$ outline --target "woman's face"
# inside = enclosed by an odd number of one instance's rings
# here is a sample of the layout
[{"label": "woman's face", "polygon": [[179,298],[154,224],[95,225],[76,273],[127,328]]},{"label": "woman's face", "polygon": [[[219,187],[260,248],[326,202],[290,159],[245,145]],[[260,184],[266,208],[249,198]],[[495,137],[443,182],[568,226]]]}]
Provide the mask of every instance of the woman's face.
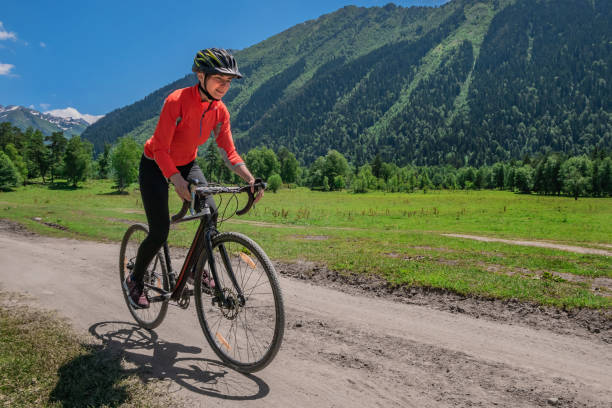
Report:
[{"label": "woman's face", "polygon": [[[234,77],[230,75],[213,74],[206,77],[205,89],[216,99],[221,99],[227,92]],[[204,75],[202,75],[200,81],[204,81]]]}]

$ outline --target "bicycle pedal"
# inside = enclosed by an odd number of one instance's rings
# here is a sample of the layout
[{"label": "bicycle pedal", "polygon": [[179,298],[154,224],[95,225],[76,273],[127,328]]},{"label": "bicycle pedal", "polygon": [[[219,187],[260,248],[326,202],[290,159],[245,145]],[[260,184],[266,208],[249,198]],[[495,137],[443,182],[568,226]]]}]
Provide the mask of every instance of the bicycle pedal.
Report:
[{"label": "bicycle pedal", "polygon": [[183,292],[183,296],[189,296],[189,297],[194,295],[194,291],[193,289],[185,288]]}]

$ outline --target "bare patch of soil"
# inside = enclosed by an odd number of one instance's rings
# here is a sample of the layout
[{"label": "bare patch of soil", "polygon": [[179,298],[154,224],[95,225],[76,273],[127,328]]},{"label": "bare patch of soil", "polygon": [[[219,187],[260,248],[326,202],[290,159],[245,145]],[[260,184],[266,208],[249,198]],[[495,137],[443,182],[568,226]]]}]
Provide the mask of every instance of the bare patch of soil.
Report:
[{"label": "bare patch of soil", "polygon": [[[553,271],[533,270],[522,268],[512,267],[496,264],[488,264],[484,262],[477,262],[478,266],[490,272],[508,275],[520,275],[534,279],[548,279],[560,281],[564,281],[578,283],[586,285],[591,292],[608,297],[612,297],[612,279],[605,277],[594,278],[586,276],[572,274]],[[445,260],[441,262],[447,263]]]},{"label": "bare patch of soil", "polygon": [[134,220],[123,219],[111,217],[107,217],[106,220],[112,222],[117,222],[122,223],[128,225],[134,224],[135,223]]},{"label": "bare patch of soil", "polygon": [[291,238],[303,240],[322,241],[330,239],[328,238],[330,237],[323,235],[292,235]]},{"label": "bare patch of soil", "polygon": [[472,316],[478,318],[536,328],[546,329],[561,334],[571,334],[591,338],[595,336],[612,345],[612,311],[604,311],[588,309],[578,309],[566,310],[523,302],[513,299],[504,300],[475,297],[468,297],[437,288],[420,287],[394,286],[380,277],[340,273],[310,262],[299,261],[294,263],[275,263],[276,270],[282,275],[309,281],[316,285],[331,287],[344,292],[366,296],[382,297],[399,302],[427,306],[440,310]]},{"label": "bare patch of soil", "polygon": [[530,246],[554,249],[571,252],[586,254],[591,254],[608,256],[612,257],[612,252],[606,250],[569,245],[540,241],[514,240],[480,236],[461,234],[442,234],[443,236],[468,239],[486,242],[499,242],[513,245]]},{"label": "bare patch of soil", "polygon": [[33,217],[32,220],[42,224],[58,230],[67,231],[68,229],[68,227],[61,225],[56,223],[48,222],[43,221],[40,217]]}]

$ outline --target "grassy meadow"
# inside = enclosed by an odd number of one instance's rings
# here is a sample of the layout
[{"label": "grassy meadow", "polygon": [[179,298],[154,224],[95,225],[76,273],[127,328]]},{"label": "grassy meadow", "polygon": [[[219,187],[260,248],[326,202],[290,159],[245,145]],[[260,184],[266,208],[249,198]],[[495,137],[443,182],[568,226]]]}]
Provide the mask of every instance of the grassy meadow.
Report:
[{"label": "grassy meadow", "polygon": [[[364,274],[384,278],[393,285],[422,286],[439,288],[462,294],[494,298],[510,298],[567,308],[583,307],[608,309],[612,307],[612,257],[581,254],[558,250],[448,237],[442,234],[458,233],[509,239],[543,240],[562,244],[612,250],[612,199],[554,197],[516,194],[502,191],[422,191],[410,194],[373,192],[365,194],[354,194],[347,192],[315,192],[299,188],[275,193],[268,192],[254,210],[242,217],[235,216],[222,224],[220,229],[240,231],[254,238],[274,260],[289,262],[300,260],[318,263],[345,274]],[[113,193],[111,181],[89,181],[77,190],[32,185],[10,192],[0,193],[0,217],[17,221],[36,232],[50,235],[118,242],[130,222],[146,222],[138,190],[133,186],[123,195]],[[197,225],[193,222],[181,224],[171,231],[170,245],[188,246]],[[178,210],[180,204],[176,195],[171,193],[171,208]],[[237,203],[226,198],[219,208],[228,204],[228,215]]]}]

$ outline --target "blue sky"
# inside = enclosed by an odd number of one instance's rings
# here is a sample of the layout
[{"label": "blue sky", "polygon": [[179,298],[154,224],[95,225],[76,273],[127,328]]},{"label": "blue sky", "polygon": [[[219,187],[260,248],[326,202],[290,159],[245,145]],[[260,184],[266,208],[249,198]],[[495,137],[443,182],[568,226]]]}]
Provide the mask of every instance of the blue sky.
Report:
[{"label": "blue sky", "polygon": [[[390,1],[295,0],[275,1],[261,0],[257,1],[237,0],[225,2],[191,1],[81,0],[77,1],[3,0],[0,9],[0,105],[21,105],[43,111],[73,107],[82,113],[100,115],[130,104],[190,72],[193,55],[201,48],[214,47],[241,49],[249,47],[299,23],[310,20],[348,5],[372,7],[385,5]],[[437,6],[449,0],[395,0],[395,4],[406,7],[413,5]]]}]

